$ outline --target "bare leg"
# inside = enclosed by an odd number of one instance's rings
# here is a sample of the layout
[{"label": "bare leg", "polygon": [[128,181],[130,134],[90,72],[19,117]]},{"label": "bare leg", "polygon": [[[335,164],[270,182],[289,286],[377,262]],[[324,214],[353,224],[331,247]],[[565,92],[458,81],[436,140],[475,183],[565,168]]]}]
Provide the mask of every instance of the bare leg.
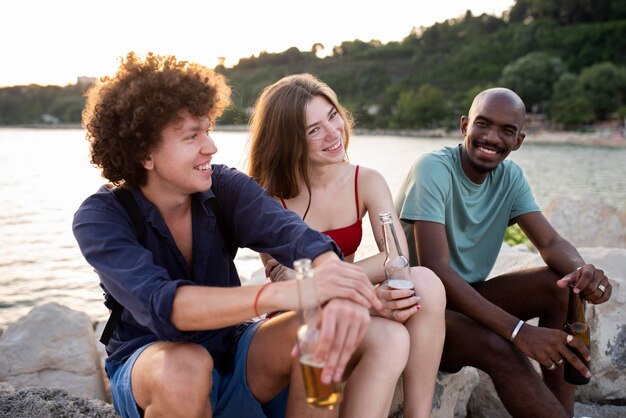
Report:
[{"label": "bare leg", "polygon": [[[561,277],[547,267],[543,267],[499,276],[475,286],[476,290],[486,298],[504,309],[508,312],[524,320],[539,317],[539,326],[557,329],[561,329],[566,320],[568,297],[568,290],[556,287],[556,281]],[[572,417],[573,415],[574,393],[575,386],[565,383],[563,376],[563,368],[559,367],[552,372],[542,366],[543,380]]]},{"label": "bare leg", "polygon": [[389,413],[395,387],[408,359],[409,349],[409,337],[406,328],[401,324],[383,318],[373,317],[365,337],[349,366],[351,371],[350,376],[345,386],[344,397],[340,407],[340,417],[376,418],[386,417]]},{"label": "bare leg", "polygon": [[306,402],[303,380],[300,369],[299,361],[291,357],[291,351],[295,344],[295,337],[299,322],[297,316],[292,312],[279,315],[262,325],[256,333],[253,339],[248,353],[247,376],[248,385],[257,400],[261,403],[265,403],[271,400],[289,384],[289,392],[287,405],[286,416],[296,418],[338,417],[338,410],[330,411],[310,407]]},{"label": "bare leg", "polygon": [[144,411],[144,416],[148,418],[157,417],[211,417],[210,393],[212,382],[212,373],[213,363],[210,355],[204,348],[198,345],[187,343],[158,342],[147,348],[138,358],[131,373],[132,389],[136,402]]},{"label": "bare leg", "polygon": [[[482,370],[489,374],[504,405],[513,417],[571,417],[573,413],[573,396],[569,394],[571,386],[564,383],[561,367],[558,373],[546,371],[543,374],[554,373],[544,383],[535,371],[527,357],[508,341],[466,316],[452,311],[447,311],[446,316],[447,331],[442,360],[442,365],[449,367],[473,366]],[[550,324],[556,328],[560,328],[565,320],[567,297],[567,290],[558,288],[555,283],[558,277],[547,268],[542,268],[508,274],[474,285],[475,289],[490,301],[523,320],[539,317],[542,325]]]},{"label": "bare leg", "polygon": [[407,418],[430,417],[431,412],[437,374],[442,352],[445,336],[445,312],[446,300],[445,289],[439,278],[431,270],[421,267],[415,267],[411,269],[417,295],[421,297],[420,302],[422,309],[410,317],[405,324],[410,336],[410,352],[408,362],[404,372],[404,405],[403,416]]}]

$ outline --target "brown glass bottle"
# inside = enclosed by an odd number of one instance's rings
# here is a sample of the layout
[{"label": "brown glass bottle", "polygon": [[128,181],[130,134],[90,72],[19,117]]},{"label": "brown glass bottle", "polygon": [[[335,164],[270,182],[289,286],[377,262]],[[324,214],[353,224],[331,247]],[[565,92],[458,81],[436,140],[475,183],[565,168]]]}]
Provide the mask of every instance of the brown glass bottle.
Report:
[{"label": "brown glass bottle", "polygon": [[[574,293],[572,286],[569,290],[569,296],[567,320],[563,328],[565,332],[573,336],[583,342],[589,350],[590,345],[590,330],[585,317],[585,302],[580,293]],[[564,377],[566,382],[575,385],[581,385],[589,383],[590,379],[583,375],[568,362],[566,361],[564,365]],[[585,360],[579,352],[572,346],[568,345],[568,347],[580,360],[589,369],[589,361]]]}]

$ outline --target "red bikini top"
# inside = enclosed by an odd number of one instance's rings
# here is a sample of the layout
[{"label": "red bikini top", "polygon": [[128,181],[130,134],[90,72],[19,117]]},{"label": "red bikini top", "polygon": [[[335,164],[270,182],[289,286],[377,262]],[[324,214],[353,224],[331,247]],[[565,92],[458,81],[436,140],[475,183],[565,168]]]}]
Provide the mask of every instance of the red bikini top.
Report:
[{"label": "red bikini top", "polygon": [[[358,184],[357,180],[358,176],[359,166],[356,166],[354,185],[357,220],[354,224],[344,227],[327,231],[323,231],[323,233],[330,237],[339,247],[342,251],[345,258],[355,253],[359,246],[362,239],[363,232],[362,229],[362,221],[359,215]],[[281,198],[281,202],[284,208],[287,209],[286,202]]]}]

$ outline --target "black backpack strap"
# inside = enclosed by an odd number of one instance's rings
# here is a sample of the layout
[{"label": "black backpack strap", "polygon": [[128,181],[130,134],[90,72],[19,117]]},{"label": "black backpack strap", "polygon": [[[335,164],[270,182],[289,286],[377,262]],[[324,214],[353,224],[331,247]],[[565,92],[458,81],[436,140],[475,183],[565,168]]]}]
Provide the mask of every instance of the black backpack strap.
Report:
[{"label": "black backpack strap", "polygon": [[[144,245],[145,235],[145,225],[135,199],[132,193],[129,189],[121,187],[116,187],[112,192],[128,213],[132,221],[136,235],[140,244]],[[112,311],[101,336],[100,342],[107,345],[116,327],[120,320],[123,309],[123,307],[110,293],[107,298],[107,304]]]},{"label": "black backpack strap", "polygon": [[111,305],[111,313],[103,331],[99,341],[106,346],[107,346],[114,331],[121,318],[121,315],[123,310],[123,306],[118,302],[114,298],[110,297],[109,302]]},{"label": "black backpack strap", "polygon": [[113,191],[113,193],[128,213],[133,224],[139,243],[144,245],[145,237],[145,224],[141,213],[131,190],[121,187],[116,187]]}]

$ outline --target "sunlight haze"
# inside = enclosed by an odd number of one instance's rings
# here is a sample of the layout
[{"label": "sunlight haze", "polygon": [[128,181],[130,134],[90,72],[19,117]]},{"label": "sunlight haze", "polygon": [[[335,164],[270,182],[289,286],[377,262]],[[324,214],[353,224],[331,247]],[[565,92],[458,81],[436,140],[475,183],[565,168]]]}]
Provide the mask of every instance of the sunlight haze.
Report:
[{"label": "sunlight haze", "polygon": [[425,26],[464,15],[469,8],[475,16],[484,13],[499,16],[514,4],[514,0],[478,0],[464,1],[442,0],[432,2],[389,0],[383,2],[323,0],[315,2],[299,2],[283,0],[249,1],[234,0],[222,1],[179,0],[165,3],[141,0],[82,1],[74,0],[41,1],[24,0],[0,3],[0,56],[2,60],[0,86],[37,84],[74,85],[78,76],[99,77],[113,73],[117,67],[119,57],[132,50],[142,55],[150,51],[160,54],[174,54],[180,59],[199,62],[212,68],[219,63],[219,57],[224,57],[226,66],[236,65],[240,58],[258,56],[260,52],[282,52],[293,46],[308,52],[316,42],[324,45],[323,55],[329,55],[334,47],[344,41],[400,41],[410,33],[413,27]]}]

